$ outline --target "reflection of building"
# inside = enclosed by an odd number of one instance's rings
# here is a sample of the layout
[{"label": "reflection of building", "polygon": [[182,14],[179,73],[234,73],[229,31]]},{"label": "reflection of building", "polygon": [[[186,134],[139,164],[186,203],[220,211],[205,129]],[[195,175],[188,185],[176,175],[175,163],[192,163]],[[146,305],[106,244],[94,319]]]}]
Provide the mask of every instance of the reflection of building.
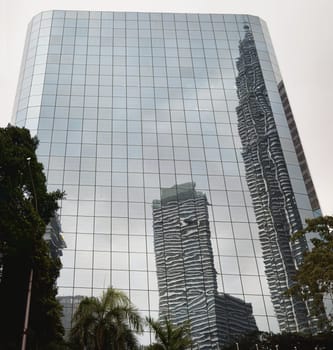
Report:
[{"label": "reflection of building", "polygon": [[297,207],[281,145],[271,106],[267,96],[267,92],[253,36],[247,25],[244,39],[239,43],[240,57],[237,63],[238,72],[237,83],[237,88],[239,99],[239,105],[237,109],[239,132],[243,148],[242,155],[245,163],[246,177],[259,227],[259,235],[262,246],[266,273],[274,307],[276,311],[281,330],[289,332],[296,331],[309,331],[309,322],[306,305],[299,300],[285,295],[286,289],[292,286],[297,264],[302,258],[302,254],[307,248],[305,239],[297,243],[290,243],[291,234],[302,228],[302,223]]},{"label": "reflection of building", "polygon": [[[239,42],[246,34],[244,22],[252,29],[257,49],[256,64],[262,67],[261,85],[266,84],[265,98],[272,107],[269,118],[275,122],[279,134],[274,136],[274,147],[281,140],[279,159],[285,159],[285,165],[278,163],[282,170],[285,198],[276,190],[276,202],[286,201],[287,207],[272,205],[275,226],[280,230],[277,211],[289,209],[282,215],[294,229],[306,218],[313,214],[277,86],[281,80],[265,23],[257,17],[244,15],[100,12],[99,11],[46,11],[34,17],[29,26],[14,110],[13,123],[28,128],[39,137],[38,158],[43,163],[50,191],[58,188],[66,192],[66,200],[61,201],[60,220],[66,245],[61,258],[63,265],[58,282],[59,296],[67,297],[99,295],[110,285],[125,291],[144,315],[157,316],[159,309],[153,236],[151,202],[161,197],[160,189],[195,181],[197,191],[205,194],[211,204],[208,208],[215,273],[209,259],[205,263],[211,276],[216,276],[204,287],[213,290],[216,283],[219,291],[251,304],[258,328],[263,331],[279,332],[289,321],[290,306],[275,308],[278,292],[268,287],[266,271],[272,287],[274,270],[283,271],[284,265],[265,271],[269,257],[279,255],[279,247],[289,245],[287,235],[282,234],[279,246],[274,240],[268,240],[262,245],[264,231],[270,236],[273,220],[267,211],[256,217],[258,201],[252,201],[255,179],[245,175],[242,138],[239,134],[236,106],[240,106],[235,83],[237,74],[236,63],[239,56]],[[150,343],[150,334],[144,334],[143,344]],[[272,129],[267,129],[262,136],[273,137]],[[263,161],[265,173],[271,164]],[[74,310],[68,302],[65,312]],[[294,261],[281,259],[289,265]],[[280,292],[287,283],[278,286]],[[246,168],[251,160],[246,157]],[[250,126],[246,126],[250,132],[255,130]],[[201,227],[202,234],[208,228]]]},{"label": "reflection of building", "polygon": [[61,296],[56,299],[59,301],[63,308],[62,322],[64,327],[67,331],[71,328],[71,324],[72,316],[76,310],[80,303],[84,297],[78,295],[73,297],[67,296]]},{"label": "reflection of building", "polygon": [[62,256],[62,251],[65,247],[66,249],[66,244],[61,234],[61,226],[59,218],[57,214],[55,212],[55,215],[51,218],[49,223],[46,228],[45,233],[43,237],[44,239],[48,244],[50,251],[51,256],[55,259],[61,256]]},{"label": "reflection of building", "polygon": [[236,339],[241,335],[247,334],[252,331],[256,331],[258,329],[252,312],[253,312],[252,307],[250,303],[246,303],[242,300],[234,297],[229,294],[223,293],[218,293],[215,298],[216,314],[216,318],[218,333],[218,337],[224,342],[230,342]]},{"label": "reflection of building", "polygon": [[241,300],[227,295],[217,293],[216,270],[215,272],[208,217],[208,204],[206,196],[202,193],[195,190],[193,183],[187,183],[162,190],[161,199],[153,201],[153,217],[155,250],[160,300],[160,318],[166,317],[176,324],[189,320],[191,325],[191,333],[193,341],[202,349],[217,349],[229,340],[230,335],[234,335],[245,333],[257,329],[252,313],[252,307]]}]

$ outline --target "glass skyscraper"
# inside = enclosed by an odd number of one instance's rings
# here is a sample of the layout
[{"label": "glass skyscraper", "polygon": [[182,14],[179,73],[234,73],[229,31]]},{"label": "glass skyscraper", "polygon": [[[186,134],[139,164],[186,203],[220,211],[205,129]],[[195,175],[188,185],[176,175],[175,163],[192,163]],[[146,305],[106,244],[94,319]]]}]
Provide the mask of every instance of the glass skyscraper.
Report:
[{"label": "glass skyscraper", "polygon": [[[242,319],[242,330],[257,329],[264,331],[315,331],[315,320],[309,318],[307,304],[285,295],[308,242],[302,241],[291,245],[289,238],[319,207],[312,184],[306,188],[311,178],[302,154],[294,148],[301,146],[292,114],[285,113],[288,102],[266,25],[260,18],[246,15],[101,12],[75,11],[48,11],[35,16],[29,25],[14,110],[13,123],[30,129],[39,139],[38,158],[43,162],[50,190],[61,189],[67,193],[59,214],[66,246],[62,256],[63,267],[58,283],[60,296],[66,308],[65,327],[70,327],[70,315],[82,296],[100,295],[109,285],[124,290],[145,316],[167,315],[177,322],[184,319],[193,320],[192,334],[201,350],[207,342],[200,329],[208,330],[213,343],[221,344],[234,335],[235,320]],[[197,328],[190,306],[197,302],[207,304],[206,318],[202,316]],[[193,258],[196,277],[187,265]],[[150,343],[150,335],[147,331],[141,342]],[[182,242],[173,253],[174,240]],[[175,282],[181,285],[180,290],[172,291]]]}]

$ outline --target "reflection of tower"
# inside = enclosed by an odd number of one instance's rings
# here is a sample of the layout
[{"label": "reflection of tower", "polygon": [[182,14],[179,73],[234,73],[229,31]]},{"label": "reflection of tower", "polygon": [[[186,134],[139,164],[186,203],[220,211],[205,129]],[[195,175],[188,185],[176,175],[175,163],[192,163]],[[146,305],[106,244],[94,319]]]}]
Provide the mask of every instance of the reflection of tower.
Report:
[{"label": "reflection of tower", "polygon": [[191,333],[193,341],[198,345],[199,349],[216,349],[228,341],[232,335],[242,334],[257,329],[253,315],[251,305],[229,295],[217,293],[216,272],[214,267],[207,208],[208,203],[206,197],[203,193],[195,191],[195,184],[187,183],[162,190],[161,200],[154,200],[153,205],[154,239],[159,290],[160,296],[160,314],[161,318],[167,317],[176,324],[189,320],[191,324]]},{"label": "reflection of tower", "polygon": [[61,234],[61,227],[59,218],[57,213],[55,213],[53,217],[50,219],[50,223],[47,225],[43,239],[48,243],[50,251],[51,256],[55,259],[60,257],[61,255],[62,257],[62,251],[65,247],[66,249],[66,244]]},{"label": "reflection of tower", "polygon": [[260,240],[262,245],[266,273],[274,307],[279,321],[281,331],[308,331],[309,323],[306,306],[303,302],[287,296],[283,293],[293,284],[292,278],[295,272],[295,267],[302,257],[302,253],[308,248],[304,240],[297,244],[290,243],[290,235],[302,227],[281,146],[258,57],[253,36],[246,26],[247,31],[239,46],[240,56],[237,63],[238,75],[236,80],[239,103],[237,108],[238,122],[238,127],[243,149],[242,154],[246,170],[246,178],[250,191],[259,229]]},{"label": "reflection of tower", "polygon": [[61,296],[56,299],[59,301],[63,308],[62,321],[63,327],[67,330],[71,329],[72,316],[75,312],[78,307],[84,296],[77,295],[77,296],[70,297],[72,296]]}]

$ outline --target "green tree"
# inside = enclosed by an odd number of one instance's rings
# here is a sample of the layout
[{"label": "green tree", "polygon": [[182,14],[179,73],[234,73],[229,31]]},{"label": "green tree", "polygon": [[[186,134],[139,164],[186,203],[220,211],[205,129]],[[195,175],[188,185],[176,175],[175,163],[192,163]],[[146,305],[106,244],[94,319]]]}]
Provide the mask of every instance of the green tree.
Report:
[{"label": "green tree", "polygon": [[294,241],[306,235],[310,235],[315,232],[318,234],[313,236],[310,240],[313,246],[311,250],[304,253],[304,258],[303,262],[296,273],[295,280],[296,284],[288,290],[289,294],[300,296],[305,301],[311,300],[311,313],[319,319],[319,327],[325,329],[332,326],[332,316],[326,317],[323,300],[326,295],[332,298],[333,290],[333,216],[324,216],[306,220],[306,227],[295,234],[292,238]]},{"label": "green tree", "polygon": [[36,152],[38,140],[31,137],[27,129],[9,126],[0,130],[0,265],[1,269],[0,280],[0,327],[1,331],[0,342],[0,349],[17,349],[22,340],[26,304],[30,272],[33,271],[33,279],[28,336],[28,348],[40,348],[47,349],[51,343],[61,342],[63,331],[61,323],[61,308],[56,299],[57,290],[55,284],[61,266],[60,261],[54,260],[50,257],[48,247],[43,237],[47,223],[58,208],[57,200],[64,195],[59,191],[48,193],[46,186],[46,181],[42,164],[37,161]]},{"label": "green tree", "polygon": [[333,349],[333,338],[332,334],[322,334],[314,336],[297,333],[287,333],[277,334],[261,332],[254,332],[240,337],[229,344],[222,347],[222,350],[235,350],[238,348],[241,350],[270,350],[274,349],[289,350],[311,350],[318,349],[316,350]]},{"label": "green tree", "polygon": [[192,342],[190,334],[190,328],[189,323],[185,323],[180,325],[175,325],[169,320],[165,318],[162,322],[151,319],[153,318],[148,318],[147,321],[150,327],[153,331],[156,338],[156,342],[145,349],[150,350],[183,350],[188,349],[192,346]]},{"label": "green tree", "polygon": [[139,347],[136,334],[143,332],[142,320],[137,310],[126,295],[123,292],[111,287],[107,289],[100,298],[92,297],[87,297],[82,300],[74,314],[72,322],[73,326],[70,333],[70,342],[73,348],[95,350],[113,350],[136,349]]}]

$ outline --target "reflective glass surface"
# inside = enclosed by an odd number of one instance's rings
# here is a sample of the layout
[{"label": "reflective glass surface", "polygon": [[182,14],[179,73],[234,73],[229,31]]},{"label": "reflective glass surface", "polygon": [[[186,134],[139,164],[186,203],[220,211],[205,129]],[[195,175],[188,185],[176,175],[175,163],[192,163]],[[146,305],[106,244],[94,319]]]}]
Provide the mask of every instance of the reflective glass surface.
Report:
[{"label": "reflective glass surface", "polygon": [[[313,216],[277,90],[278,76],[274,55],[265,26],[259,18],[245,15],[225,15],[49,11],[34,17],[29,28],[16,102],[15,124],[27,126],[40,140],[38,155],[44,164],[50,190],[59,188],[67,193],[66,200],[62,200],[60,214],[64,238],[67,245],[62,258],[63,268],[58,282],[59,294],[67,302],[65,315],[70,315],[79,296],[99,295],[109,286],[123,289],[144,315],[156,317],[160,310],[161,282],[157,277],[156,255],[156,215],[153,211],[153,201],[163,201],[163,190],[190,183],[207,198],[207,245],[216,274],[214,291],[241,309],[252,310],[256,326],[262,331],[276,332],[300,327],[286,316],[289,311],[278,309],[272,293],[272,284],[267,279],[267,244],[263,239],[263,232],[250,179],[251,171],[244,155],[245,143],[240,122],[243,103],[241,60],[249,40],[255,44],[256,60],[268,98],[268,107],[272,114],[271,126],[276,130],[287,176],[302,208],[300,219]],[[142,341],[149,343],[149,334]],[[278,321],[277,312],[283,314]]]}]

